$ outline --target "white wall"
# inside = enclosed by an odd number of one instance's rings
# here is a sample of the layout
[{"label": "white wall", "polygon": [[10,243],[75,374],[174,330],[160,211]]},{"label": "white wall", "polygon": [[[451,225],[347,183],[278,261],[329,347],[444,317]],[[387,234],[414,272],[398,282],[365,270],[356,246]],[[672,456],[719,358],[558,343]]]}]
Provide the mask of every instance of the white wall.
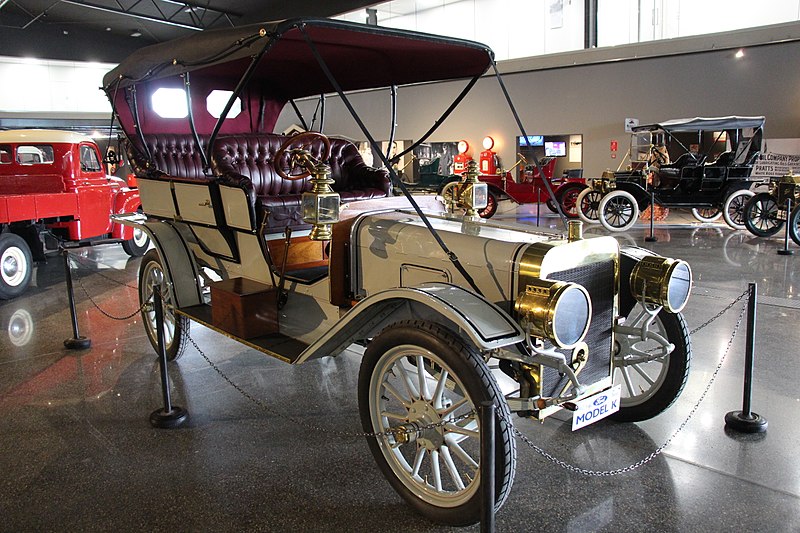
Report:
[{"label": "white wall", "polygon": [[[605,168],[616,168],[627,149],[629,136],[624,132],[624,118],[639,118],[642,123],[694,116],[763,115],[767,117],[765,132],[767,138],[800,138],[800,69],[789,68],[800,56],[800,41],[748,47],[744,58],[736,59],[734,49],[717,50],[553,68],[507,74],[504,79],[529,134],[581,134],[585,176],[599,175]],[[503,164],[513,164],[517,128],[494,79],[487,77],[482,79],[450,118],[430,140],[435,142],[465,140],[477,147],[485,135],[493,135]],[[397,139],[418,139],[441,113],[464,84],[452,82],[401,88],[399,92]],[[354,96],[352,101],[377,139],[385,139],[388,133],[389,99],[387,92],[366,92]],[[337,99],[329,98],[327,107],[326,132],[361,139],[365,138]],[[602,50],[581,52],[558,58],[561,65],[569,65],[573,55],[595,56]],[[654,45],[630,45],[625,54],[634,58],[639,50]],[[618,158],[612,159],[609,147],[611,139],[619,142]],[[301,102],[301,108],[311,115],[315,102]],[[277,125],[295,120],[287,111]],[[708,38],[696,38],[708,46]]]},{"label": "white wall", "polygon": [[103,76],[116,65],[110,64],[16,58],[0,56],[0,112],[83,113],[111,113],[111,108],[107,98],[100,88]]}]

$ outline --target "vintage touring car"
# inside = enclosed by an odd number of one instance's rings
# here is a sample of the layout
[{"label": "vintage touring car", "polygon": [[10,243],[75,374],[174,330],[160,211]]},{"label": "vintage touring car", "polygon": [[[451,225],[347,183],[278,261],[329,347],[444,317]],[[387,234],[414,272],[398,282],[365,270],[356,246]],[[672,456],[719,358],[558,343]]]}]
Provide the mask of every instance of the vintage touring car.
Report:
[{"label": "vintage touring car", "polygon": [[637,220],[641,211],[650,206],[651,200],[659,207],[692,209],[695,218],[702,222],[715,221],[721,216],[729,226],[735,229],[744,229],[744,205],[753,196],[751,174],[762,147],[764,117],[724,117],[677,119],[634,127],[629,152],[630,168],[613,172],[605,172],[603,177],[590,181],[591,187],[580,194],[577,201],[578,216],[589,224],[599,222],[609,231],[623,231],[629,229]]},{"label": "vintage touring car", "polygon": [[[577,220],[566,233],[534,231],[531,227],[482,221],[475,213],[486,206],[487,189],[473,165],[453,188],[445,210],[423,205],[411,196],[391,197],[391,183],[405,190],[384,154],[384,170],[366,166],[352,143],[311,131],[291,138],[272,132],[282,108],[295,100],[333,93],[350,112],[376,153],[380,147],[355,110],[352,92],[389,87],[393,98],[421,82],[465,80],[460,100],[495,64],[486,45],[438,36],[321,19],[306,18],[213,31],[141,49],[105,76],[104,86],[130,142],[130,159],[137,169],[144,214],[116,218],[149,233],[156,247],[142,259],[139,276],[144,325],[154,345],[157,331],[151,298],[157,286],[165,293],[168,311],[165,326],[168,357],[175,360],[184,350],[193,320],[292,365],[339,354],[354,343],[366,346],[357,386],[361,421],[377,464],[396,491],[427,518],[449,524],[470,524],[479,519],[480,426],[474,409],[484,400],[496,403],[496,507],[505,502],[514,478],[516,451],[511,411],[540,420],[562,409],[600,401],[615,384],[623,385],[618,420],[645,420],[665,410],[680,394],[688,374],[692,347],[681,311],[690,293],[691,273],[688,264],[636,248],[621,249],[613,237],[583,238]],[[155,105],[165,89],[180,96],[162,115]],[[209,105],[220,94],[225,96],[219,109]],[[425,143],[435,127],[415,141]],[[452,105],[433,124],[439,124],[452,110]]]}]

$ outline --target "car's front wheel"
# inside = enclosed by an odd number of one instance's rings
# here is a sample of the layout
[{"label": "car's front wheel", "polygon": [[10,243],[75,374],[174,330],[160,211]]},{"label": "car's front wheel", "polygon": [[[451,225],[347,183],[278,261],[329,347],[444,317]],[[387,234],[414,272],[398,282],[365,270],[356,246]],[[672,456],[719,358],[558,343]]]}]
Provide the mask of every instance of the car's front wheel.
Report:
[{"label": "car's front wheel", "polygon": [[145,254],[140,265],[139,276],[139,285],[140,305],[144,304],[141,311],[144,327],[151,344],[158,353],[157,330],[155,312],[153,301],[154,285],[162,287],[162,298],[164,314],[164,339],[167,359],[171,361],[178,359],[183,353],[186,347],[190,324],[187,317],[175,313],[170,309],[174,301],[173,296],[166,279],[160,256],[155,248]]},{"label": "car's front wheel", "polygon": [[747,230],[759,237],[768,237],[774,235],[783,227],[784,221],[778,218],[779,205],[773,196],[770,193],[764,192],[757,194],[750,199],[745,206],[744,211],[744,223]]},{"label": "car's front wheel", "polygon": [[359,372],[359,408],[364,431],[379,435],[367,437],[369,447],[381,471],[395,490],[419,512],[433,521],[454,526],[474,524],[480,517],[480,442],[481,430],[476,410],[483,401],[493,401],[498,412],[495,434],[496,510],[504,503],[511,489],[515,467],[515,446],[508,407],[493,377],[481,356],[451,332],[435,324],[419,321],[402,321],[389,326],[369,343]]},{"label": "car's front wheel", "polygon": [[[648,330],[648,336],[642,340],[641,327],[649,317],[640,304],[636,304],[625,320],[624,326],[631,329],[624,332],[617,332],[613,360],[614,369],[613,378],[614,384],[621,384],[620,410],[611,416],[617,421],[632,422],[650,419],[668,408],[680,395],[687,381],[692,354],[692,348],[686,323],[682,314],[660,311]],[[659,354],[666,344],[671,344],[675,347],[666,355],[652,359],[651,354]]]},{"label": "car's front wheel", "polygon": [[564,213],[569,218],[574,219],[578,218],[578,200],[579,196],[587,186],[577,183],[570,183],[563,186],[557,194],[557,197]]},{"label": "car's front wheel", "polygon": [[137,227],[138,228],[134,228],[132,239],[124,241],[121,244],[125,252],[132,257],[140,257],[145,254],[150,245],[150,239],[146,232]]},{"label": "car's front wheel", "polygon": [[482,218],[487,219],[492,217],[496,213],[498,206],[498,201],[496,196],[492,192],[488,192],[487,197],[487,203],[486,207],[478,211],[478,215]]}]

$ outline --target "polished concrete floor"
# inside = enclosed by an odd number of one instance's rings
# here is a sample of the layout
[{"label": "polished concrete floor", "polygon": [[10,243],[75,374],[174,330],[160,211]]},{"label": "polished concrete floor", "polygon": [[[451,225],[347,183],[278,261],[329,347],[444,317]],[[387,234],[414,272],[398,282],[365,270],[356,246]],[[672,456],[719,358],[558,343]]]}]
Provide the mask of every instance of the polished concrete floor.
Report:
[{"label": "polished concrete floor", "polygon": [[[175,430],[152,429],[147,417],[162,404],[157,364],[138,317],[112,321],[100,311],[123,317],[137,308],[136,277],[139,259],[128,259],[117,245],[75,250],[81,261],[76,292],[81,333],[93,341],[86,351],[66,351],[61,342],[71,336],[62,262],[56,257],[37,268],[35,286],[22,297],[0,303],[0,531],[448,531],[418,516],[394,493],[375,466],[364,439],[335,437],[308,427],[359,431],[356,389],[359,358],[355,352],[294,367],[269,358],[195,324],[190,333],[215,364],[238,385],[271,408],[257,406],[223,380],[192,347],[171,369],[174,402],[190,412],[186,426]],[[800,531],[800,367],[797,347],[800,342],[800,250],[793,256],[776,255],[781,239],[759,239],[721,224],[700,224],[677,211],[655,228],[656,243],[643,243],[648,227],[641,223],[618,239],[647,246],[661,254],[689,260],[695,273],[695,293],[685,312],[690,329],[699,326],[746,290],[748,282],[757,282],[759,294],[753,408],[770,422],[765,434],[745,435],[725,431],[724,413],[741,408],[745,328],[738,334],[713,386],[683,431],[651,462],[623,475],[597,478],[571,473],[518,442],[518,468],[511,496],[497,516],[497,531],[637,531]],[[636,424],[601,422],[573,434],[567,422],[549,418],[544,424],[515,418],[517,427],[537,445],[567,463],[594,470],[616,469],[637,462],[664,443],[692,411],[718,365],[741,309],[739,304],[693,337],[694,361],[688,385],[675,405],[656,419]],[[535,208],[504,205],[497,217],[536,225]],[[557,223],[550,215],[541,217],[543,226]],[[302,426],[275,415],[286,412]]]}]

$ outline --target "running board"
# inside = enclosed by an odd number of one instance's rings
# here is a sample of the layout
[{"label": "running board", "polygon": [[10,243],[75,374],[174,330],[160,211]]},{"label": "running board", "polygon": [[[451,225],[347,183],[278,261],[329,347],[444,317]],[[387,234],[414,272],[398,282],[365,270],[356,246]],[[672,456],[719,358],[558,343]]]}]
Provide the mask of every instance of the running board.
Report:
[{"label": "running board", "polygon": [[290,364],[295,363],[308,346],[307,344],[280,333],[273,333],[248,339],[244,339],[235,335],[216,326],[212,322],[212,314],[211,305],[201,304],[183,308],[175,309],[176,313],[184,316],[208,328],[260,352]]}]

